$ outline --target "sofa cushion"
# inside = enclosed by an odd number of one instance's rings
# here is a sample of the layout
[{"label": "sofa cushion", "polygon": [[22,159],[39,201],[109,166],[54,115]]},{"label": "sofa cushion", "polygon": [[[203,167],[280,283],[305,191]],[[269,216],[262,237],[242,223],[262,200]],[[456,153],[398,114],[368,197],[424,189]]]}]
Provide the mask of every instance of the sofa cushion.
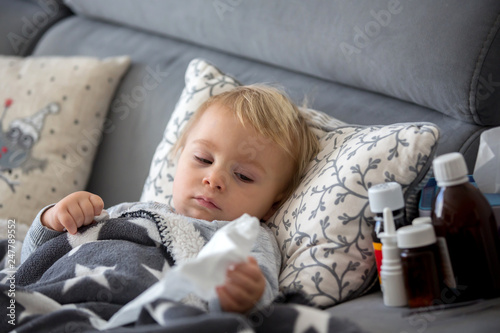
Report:
[{"label": "sofa cushion", "polygon": [[68,0],[66,2],[76,13],[172,37],[333,81],[384,94],[431,108],[461,120],[482,125],[500,125],[500,88],[500,68],[497,64],[500,48],[500,2],[488,0],[469,1],[453,0],[444,3],[430,0],[420,1],[378,0],[362,2],[312,0],[306,3],[298,1],[213,1],[195,0],[159,2],[151,7],[148,2],[120,1],[120,10],[116,10],[113,0],[96,1]]},{"label": "sofa cushion", "polygon": [[[282,271],[280,277],[280,288],[303,289],[318,306],[329,306],[358,296],[370,287],[376,274],[371,236],[373,225],[373,215],[369,209],[367,191],[370,186],[381,182],[396,181],[402,184],[408,206],[416,210],[415,196],[429,169],[438,138],[438,130],[433,124],[397,124],[386,126],[351,126],[315,110],[302,109],[308,123],[320,139],[321,151],[311,163],[299,187],[267,223],[276,236],[282,253]],[[193,59],[186,72],[184,89],[153,158],[149,175],[145,183],[141,201],[157,201],[172,204],[172,185],[175,175],[175,161],[168,154],[185,124],[197,108],[210,96],[233,88],[239,84],[236,80],[202,59]]]},{"label": "sofa cushion", "polygon": [[0,164],[0,218],[15,219],[17,224],[30,225],[39,210],[46,205],[57,201],[71,192],[85,188],[90,172],[94,155],[99,144],[109,105],[116,87],[130,64],[129,57],[117,57],[100,60],[96,58],[84,57],[31,57],[27,58],[0,56],[0,99],[1,103]]}]

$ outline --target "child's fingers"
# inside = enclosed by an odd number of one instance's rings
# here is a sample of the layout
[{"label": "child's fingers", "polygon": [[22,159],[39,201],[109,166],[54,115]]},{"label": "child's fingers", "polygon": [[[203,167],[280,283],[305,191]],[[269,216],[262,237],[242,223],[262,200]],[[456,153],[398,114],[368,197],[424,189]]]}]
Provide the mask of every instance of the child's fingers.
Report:
[{"label": "child's fingers", "polygon": [[234,271],[240,272],[247,276],[251,279],[255,281],[259,281],[262,277],[263,278],[261,269],[260,268],[257,263],[256,259],[253,257],[248,257],[248,262],[238,264],[234,266]]},{"label": "child's fingers", "polygon": [[257,292],[259,288],[258,278],[251,277],[241,270],[235,270],[228,270],[227,275],[227,284],[235,285],[247,292],[249,294]]},{"label": "child's fingers", "polygon": [[[92,223],[96,214],[94,213],[95,209],[93,205],[90,200],[83,200],[78,203],[81,210],[83,214],[83,219],[80,226],[83,225],[88,225]],[[78,221],[77,219],[77,223],[81,221]]]},{"label": "child's fingers", "polygon": [[69,205],[67,205],[67,210],[73,219],[74,223],[79,227],[79,226],[84,225],[83,224],[85,220],[85,214],[80,205],[80,203],[76,202]]},{"label": "child's fingers", "polygon": [[102,211],[104,208],[104,203],[102,199],[102,198],[97,195],[93,194],[90,194],[89,200],[92,205],[94,210],[93,215],[96,216],[100,215]]},{"label": "child's fingers", "polygon": [[231,297],[231,299],[236,301],[239,303],[244,303],[249,302],[252,298],[252,296],[249,291],[246,290],[239,285],[234,283],[225,283],[224,288]]},{"label": "child's fingers", "polygon": [[247,258],[249,263],[256,265],[258,265],[258,263],[256,259],[254,259],[256,258],[252,256],[248,256],[248,258]]},{"label": "child's fingers", "polygon": [[53,229],[60,232],[64,230],[64,228],[71,234],[76,234],[78,228],[71,214],[66,210],[62,210],[57,213],[55,217],[55,225],[52,226]]},{"label": "child's fingers", "polygon": [[224,311],[235,312],[244,312],[246,309],[247,305],[242,303],[242,301],[234,298],[234,297],[229,291],[227,287],[228,286],[221,286],[216,288],[216,291],[218,295],[219,301],[221,307]]}]

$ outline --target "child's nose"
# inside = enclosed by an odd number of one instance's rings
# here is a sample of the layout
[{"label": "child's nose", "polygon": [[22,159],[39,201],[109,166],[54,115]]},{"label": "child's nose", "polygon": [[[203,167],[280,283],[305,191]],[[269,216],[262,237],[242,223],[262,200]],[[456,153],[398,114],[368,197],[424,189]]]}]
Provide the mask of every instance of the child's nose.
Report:
[{"label": "child's nose", "polygon": [[212,189],[221,191],[225,190],[226,186],[225,185],[225,177],[224,173],[220,171],[215,170],[203,178],[203,184],[206,185],[210,186]]}]

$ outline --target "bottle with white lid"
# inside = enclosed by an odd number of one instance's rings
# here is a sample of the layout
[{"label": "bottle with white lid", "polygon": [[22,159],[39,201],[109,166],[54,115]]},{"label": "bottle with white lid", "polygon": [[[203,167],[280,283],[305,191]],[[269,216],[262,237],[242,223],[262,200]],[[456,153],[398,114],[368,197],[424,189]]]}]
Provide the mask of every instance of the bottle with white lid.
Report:
[{"label": "bottle with white lid", "polygon": [[[444,285],[454,288],[456,288],[455,278],[453,272],[446,241],[443,237],[436,237],[436,242],[438,246],[441,265],[441,272],[444,279]],[[432,221],[431,217],[420,217],[416,218],[412,221],[412,225],[415,226],[419,225],[428,224],[432,226]]]},{"label": "bottle with white lid", "polygon": [[443,276],[441,272],[441,263],[439,251],[433,226],[427,223],[419,223],[397,229],[397,245],[400,250],[401,262],[408,302],[408,306],[411,308],[435,305],[435,302],[440,300],[443,282]]},{"label": "bottle with white lid", "polygon": [[384,208],[388,208],[391,210],[395,224],[396,229],[406,224],[405,205],[401,185],[396,182],[388,182],[375,185],[369,188],[368,193],[370,209],[375,215],[375,222],[374,229],[372,233],[372,239],[377,269],[379,276],[379,282],[382,284],[380,273],[383,256],[382,249],[382,242],[378,235],[384,231],[384,223],[383,212]]},{"label": "bottle with white lid", "polygon": [[446,242],[455,280],[455,287],[451,286],[453,297],[448,297],[447,301],[459,302],[481,298],[490,298],[500,295],[500,243],[496,229],[496,223],[493,211],[486,198],[476,187],[469,183],[467,166],[463,157],[460,153],[450,153],[435,158],[433,164],[435,177],[440,188],[433,202],[431,216],[437,237],[442,237]]}]

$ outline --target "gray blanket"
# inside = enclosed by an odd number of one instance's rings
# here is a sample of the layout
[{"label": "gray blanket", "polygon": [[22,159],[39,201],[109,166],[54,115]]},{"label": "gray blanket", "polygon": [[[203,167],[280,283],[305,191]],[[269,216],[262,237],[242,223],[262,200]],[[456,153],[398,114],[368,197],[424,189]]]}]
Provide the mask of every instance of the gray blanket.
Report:
[{"label": "gray blanket", "polygon": [[[38,249],[19,267],[9,267],[9,240],[0,241],[1,267],[5,267],[0,273],[0,307],[5,314],[0,318],[0,332],[93,332],[122,307],[158,281],[176,262],[165,244],[158,243],[161,226],[152,232],[152,228],[145,228],[141,220],[132,216],[124,216],[82,229],[73,237],[63,234],[45,243]],[[138,320],[130,325],[111,330],[117,332],[315,332],[361,332],[355,324],[330,317],[326,312],[312,307],[300,293],[289,292],[279,296],[272,304],[257,309],[246,315],[231,313],[207,311],[206,303],[195,297],[178,302],[162,298],[144,306]]]}]

